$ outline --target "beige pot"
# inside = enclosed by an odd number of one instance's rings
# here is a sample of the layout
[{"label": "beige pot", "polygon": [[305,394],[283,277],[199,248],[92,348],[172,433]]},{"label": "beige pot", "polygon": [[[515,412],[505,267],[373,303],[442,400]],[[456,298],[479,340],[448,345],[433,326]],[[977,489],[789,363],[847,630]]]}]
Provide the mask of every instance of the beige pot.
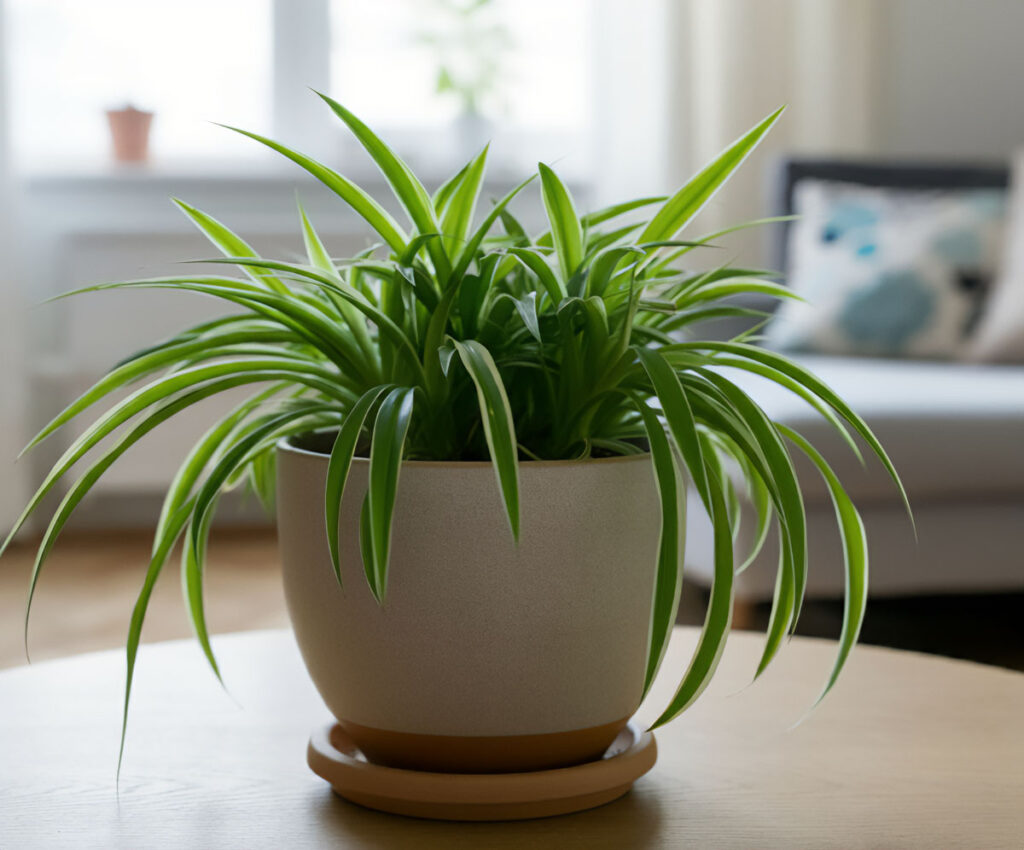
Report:
[{"label": "beige pot", "polygon": [[288,609],[305,663],[326,704],[365,753],[376,762],[419,769],[458,771],[529,770],[580,762],[601,755],[639,705],[647,650],[660,512],[649,455],[578,462],[533,462],[521,464],[521,540],[514,545],[490,463],[404,462],[396,502],[388,590],[383,606],[374,600],[365,581],[358,542],[358,516],[367,486],[368,461],[355,460],[339,514],[343,589],[337,585],[327,550],[323,504],[328,456],[283,442],[278,448],[278,523]]}]

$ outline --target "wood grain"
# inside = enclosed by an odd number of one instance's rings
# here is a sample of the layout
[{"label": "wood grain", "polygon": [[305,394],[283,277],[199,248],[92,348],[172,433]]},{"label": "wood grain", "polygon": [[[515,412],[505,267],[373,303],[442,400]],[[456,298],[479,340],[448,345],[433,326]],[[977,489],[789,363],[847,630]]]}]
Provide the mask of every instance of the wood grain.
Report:
[{"label": "wood grain", "polygon": [[[230,696],[219,688],[192,642],[161,643],[143,648],[119,797],[114,784],[123,660],[119,652],[99,653],[0,672],[0,848],[126,848],[485,847],[632,848],[636,847],[767,848],[1020,848],[1024,839],[1024,675],[980,665],[869,647],[858,648],[835,692],[801,726],[788,730],[812,701],[832,662],[833,644],[795,637],[766,676],[748,688],[762,639],[740,632],[730,639],[719,676],[704,697],[679,721],[657,732],[660,762],[625,798],[590,812],[544,820],[499,824],[447,824],[383,815],[342,802],[303,763],[309,730],[327,719],[287,632],[257,632],[214,639]],[[695,631],[677,628],[664,671],[681,670],[694,644]],[[674,683],[664,674],[640,716],[649,719],[669,697]]]}]

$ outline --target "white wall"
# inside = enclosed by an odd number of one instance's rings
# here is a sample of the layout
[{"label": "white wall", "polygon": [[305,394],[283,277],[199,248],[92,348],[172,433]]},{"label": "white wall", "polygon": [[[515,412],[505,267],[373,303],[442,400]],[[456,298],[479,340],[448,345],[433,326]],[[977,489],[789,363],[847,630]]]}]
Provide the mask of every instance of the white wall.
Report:
[{"label": "white wall", "polygon": [[919,155],[1004,159],[1016,148],[1024,146],[1024,3],[1019,0],[888,0],[881,4],[878,24],[877,149],[887,154],[908,156]]},{"label": "white wall", "polygon": [[0,0],[0,257],[4,258],[0,266],[0,536],[5,535],[8,527],[21,509],[24,498],[24,464],[17,467],[14,463],[24,432],[22,414],[24,403],[21,345],[20,300],[17,282],[18,259],[15,253],[17,242],[14,232],[10,176],[6,170],[7,137],[4,106],[5,81],[2,0]]}]

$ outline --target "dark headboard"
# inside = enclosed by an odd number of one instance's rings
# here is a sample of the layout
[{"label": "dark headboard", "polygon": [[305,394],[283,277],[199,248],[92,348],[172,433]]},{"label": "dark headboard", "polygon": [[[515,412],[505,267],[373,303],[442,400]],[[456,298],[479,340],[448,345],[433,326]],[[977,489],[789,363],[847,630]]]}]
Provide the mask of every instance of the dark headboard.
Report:
[{"label": "dark headboard", "polygon": [[[1003,188],[1008,187],[1010,172],[1009,165],[906,161],[885,161],[787,158],[777,162],[773,179],[772,215],[790,215],[793,211],[794,191],[797,183],[807,178],[859,184],[867,186],[915,189],[948,189]],[[772,228],[774,241],[772,258],[778,271],[787,272],[788,223]]]}]

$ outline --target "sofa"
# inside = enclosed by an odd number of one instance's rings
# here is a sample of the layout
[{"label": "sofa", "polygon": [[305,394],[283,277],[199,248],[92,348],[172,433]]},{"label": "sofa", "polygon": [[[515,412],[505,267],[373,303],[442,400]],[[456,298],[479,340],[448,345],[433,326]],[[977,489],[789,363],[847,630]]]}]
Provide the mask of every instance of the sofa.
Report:
[{"label": "sofa", "polygon": [[[824,452],[862,513],[869,539],[870,593],[874,596],[993,592],[1024,589],[1024,366],[800,354],[792,356],[819,375],[863,416],[890,454],[905,483],[916,520],[916,538],[899,495],[881,464],[866,454],[863,466],[817,413],[796,396],[751,374],[729,373],[773,418],[804,434]],[[777,169],[777,213],[786,215],[793,209],[793,190],[801,179],[814,178],[889,187],[928,188],[996,187],[1008,184],[1007,168],[788,160]],[[840,598],[844,589],[843,561],[833,508],[817,471],[794,457],[806,497],[810,568],[807,591],[808,598]],[[691,492],[685,576],[707,587],[713,574],[711,525]],[[755,563],[736,577],[735,594],[739,603],[771,600],[779,555],[772,536]],[[749,549],[754,527],[752,507],[746,503],[737,547],[741,553]],[[778,233],[774,251],[780,270],[787,270],[787,232]]]}]

